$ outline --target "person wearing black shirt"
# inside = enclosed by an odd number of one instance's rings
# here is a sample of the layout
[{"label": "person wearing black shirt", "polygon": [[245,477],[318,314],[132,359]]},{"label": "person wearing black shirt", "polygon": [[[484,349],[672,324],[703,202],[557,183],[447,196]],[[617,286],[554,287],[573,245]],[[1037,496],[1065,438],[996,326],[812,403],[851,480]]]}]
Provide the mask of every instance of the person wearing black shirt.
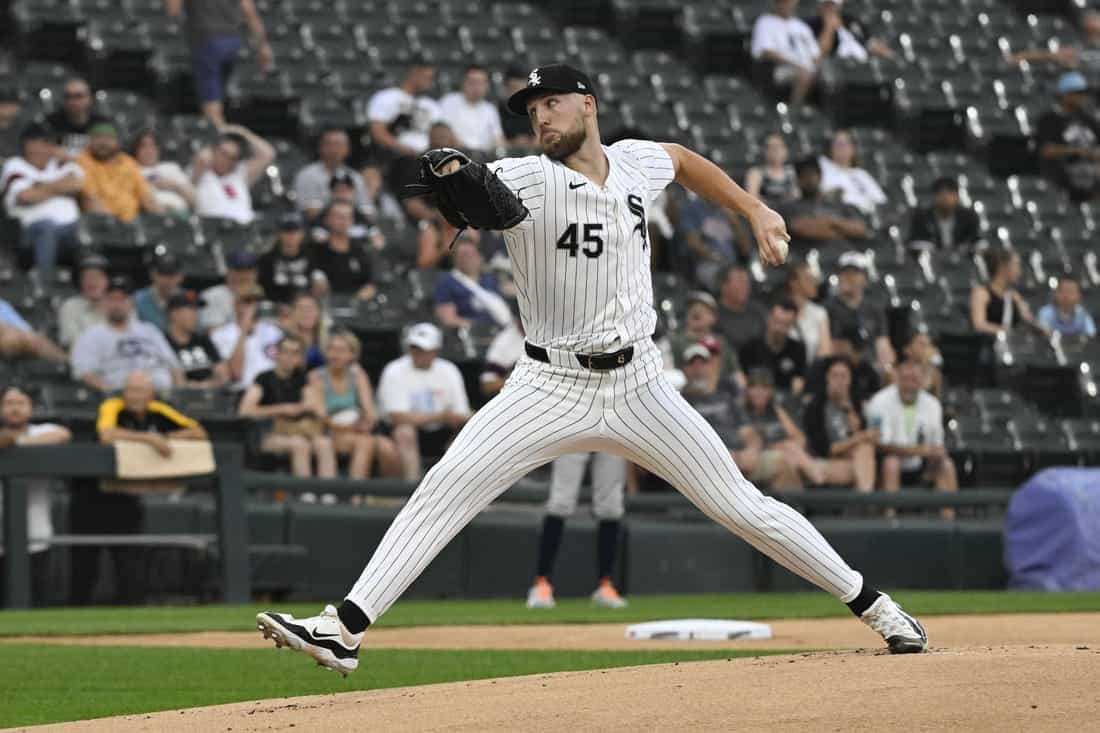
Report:
[{"label": "person wearing black shirt", "polygon": [[821,189],[821,166],[816,158],[808,157],[797,161],[794,166],[802,198],[781,205],[779,211],[788,224],[792,239],[790,246],[791,252],[803,255],[811,249],[827,251],[838,251],[851,248],[857,243],[870,238],[871,232],[861,213],[853,207],[826,197]]},{"label": "person wearing black shirt", "polygon": [[228,382],[229,372],[216,347],[207,335],[197,331],[198,312],[205,304],[194,291],[181,291],[167,300],[167,327],[165,333],[168,342],[177,355],[185,376],[185,386],[196,388],[220,386]]},{"label": "person wearing black shirt", "polygon": [[498,104],[499,114],[503,134],[510,149],[515,150],[531,150],[536,146],[530,120],[528,117],[514,114],[508,107],[506,102],[511,95],[526,87],[528,74],[526,70],[516,67],[509,67],[504,74],[504,92]]},{"label": "person wearing black shirt", "polygon": [[[857,409],[862,410],[863,406],[882,386],[882,378],[865,357],[867,342],[859,327],[850,327],[843,331],[832,335],[832,339],[834,356],[842,359],[848,364],[851,399]],[[826,378],[826,368],[830,362],[826,360],[815,364],[808,378],[806,392],[815,395],[824,394]]]},{"label": "person wearing black shirt", "polygon": [[334,202],[329,208],[325,223],[328,234],[327,241],[315,250],[315,280],[320,290],[340,294],[351,294],[360,299],[370,299],[375,293],[370,262],[364,241],[351,238],[350,230],[353,222],[353,209],[348,203]]},{"label": "person wearing black shirt", "polygon": [[1047,176],[1067,190],[1074,201],[1085,201],[1095,198],[1100,188],[1100,123],[1092,112],[1089,86],[1084,76],[1078,71],[1061,74],[1057,86],[1058,97],[1053,107],[1039,119],[1036,135],[1040,159]]},{"label": "person wearing black shirt", "polygon": [[873,490],[876,476],[875,457],[876,431],[866,429],[859,403],[852,398],[852,371],[847,361],[839,357],[829,357],[823,361],[824,387],[814,398],[806,410],[803,420],[809,448],[812,454],[826,460],[826,483],[832,486],[851,486],[861,493],[868,493]]},{"label": "person wearing black shirt", "polygon": [[278,303],[288,302],[295,293],[310,290],[314,268],[313,259],[303,246],[304,233],[301,215],[296,212],[287,212],[280,219],[278,233],[273,247],[259,258],[258,265],[259,282],[267,298]]},{"label": "person wearing black shirt", "polygon": [[[146,443],[161,456],[168,457],[173,453],[171,440],[207,440],[207,433],[196,421],[182,414],[166,403],[156,399],[152,379],[147,372],[134,371],[127,377],[121,395],[107,399],[99,407],[96,428],[101,443],[110,444],[121,441]],[[126,534],[141,532],[142,508],[138,497],[132,494],[100,491],[95,482],[71,493],[70,512],[70,530],[77,534]],[[116,570],[114,603],[140,603],[143,599],[145,552],[142,548],[118,547],[111,550]],[[70,551],[71,579],[71,601],[78,605],[90,603],[99,573],[99,548],[75,547]]]},{"label": "person wearing black shirt", "polygon": [[788,298],[782,297],[775,300],[769,313],[763,336],[746,342],[741,348],[739,354],[741,366],[746,373],[758,367],[766,368],[772,375],[775,387],[798,395],[803,389],[807,366],[806,350],[802,343],[789,337],[797,316],[797,308]]},{"label": "person wearing black shirt", "polygon": [[932,185],[933,202],[931,206],[915,210],[912,217],[909,239],[910,246],[916,249],[934,248],[945,250],[971,248],[981,237],[979,217],[971,208],[960,206],[958,183],[953,177],[942,177],[935,180]]},{"label": "person wearing black shirt", "polygon": [[87,147],[90,129],[100,123],[109,123],[110,119],[93,110],[93,99],[90,87],[84,79],[75,77],[66,81],[62,94],[63,98],[61,107],[46,117],[46,124],[57,137],[59,144],[69,154],[75,156]]},{"label": "person wearing black shirt", "polygon": [[305,350],[303,342],[295,336],[287,335],[279,341],[275,357],[275,368],[259,374],[243,395],[239,409],[240,416],[259,421],[273,421],[270,430],[261,438],[259,448],[261,452],[277,455],[290,455],[293,475],[310,478],[313,474],[313,457],[317,459],[317,476],[333,478],[336,474],[336,459],[332,439],[324,435],[321,420],[327,413],[324,405],[311,401],[310,392],[306,390],[307,376],[301,367],[304,362]]},{"label": "person wearing black shirt", "polygon": [[892,49],[882,40],[872,35],[869,28],[863,21],[850,15],[842,13],[843,0],[819,0],[818,4],[819,14],[806,21],[816,38],[823,57],[832,58],[852,59],[866,62],[868,53],[881,58],[892,59],[895,55]]}]

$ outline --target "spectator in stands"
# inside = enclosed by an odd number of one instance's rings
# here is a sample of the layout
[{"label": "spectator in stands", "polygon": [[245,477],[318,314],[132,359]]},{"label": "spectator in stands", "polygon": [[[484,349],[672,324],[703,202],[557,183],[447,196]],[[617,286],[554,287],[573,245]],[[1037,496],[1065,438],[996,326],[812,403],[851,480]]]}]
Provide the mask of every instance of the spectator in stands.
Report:
[{"label": "spectator in stands", "polygon": [[[866,337],[860,329],[850,327],[846,330],[832,335],[833,356],[844,360],[848,364],[851,398],[861,411],[864,405],[881,387],[883,381],[879,374],[866,358],[867,344]],[[805,392],[817,396],[825,393],[826,366],[831,363],[830,358],[815,364],[811,370]]]},{"label": "spectator in stands", "polygon": [[911,361],[921,366],[924,374],[924,381],[921,385],[921,389],[925,390],[938,399],[942,399],[943,385],[943,374],[937,364],[942,363],[942,357],[928,333],[924,330],[914,329],[910,334],[908,339],[903,348],[903,356],[906,361]]},{"label": "spectator in stands", "polygon": [[74,343],[70,356],[71,371],[74,377],[88,386],[103,392],[111,392],[122,388],[130,374],[136,371],[146,372],[157,390],[165,391],[184,380],[178,359],[159,329],[133,318],[130,283],[125,277],[117,276],[110,280],[104,302],[106,321],[84,331]]},{"label": "spectator in stands", "polygon": [[458,140],[460,148],[472,154],[477,154],[488,159],[495,156],[496,151],[504,146],[505,140],[497,107],[486,99],[490,88],[489,70],[478,64],[470,64],[464,72],[461,90],[444,95],[439,104],[442,117],[447,120]]},{"label": "spectator in stands", "polygon": [[[196,201],[195,212],[198,216],[228,219],[244,225],[250,224],[255,219],[250,190],[265,173],[276,157],[276,151],[271,145],[257,135],[241,125],[226,125],[220,129],[221,136],[216,145],[197,151],[192,164],[192,180],[196,188]],[[244,144],[249,148],[249,158],[242,160]]]},{"label": "spectator in stands", "polygon": [[838,284],[835,294],[824,302],[828,315],[834,341],[838,334],[850,334],[859,333],[863,342],[871,347],[873,354],[872,364],[880,373],[887,374],[896,362],[896,354],[890,342],[887,329],[885,309],[865,298],[867,284],[867,257],[860,252],[845,252],[838,260]]},{"label": "spectator in stands", "polygon": [[506,102],[513,94],[526,87],[527,83],[528,72],[522,67],[508,67],[504,73],[503,78],[503,93],[499,96],[498,109],[503,134],[510,150],[517,151],[534,150],[535,142],[530,120],[527,116],[514,114],[507,106]]},{"label": "spectator in stands", "polygon": [[105,321],[104,303],[109,281],[109,264],[106,258],[98,254],[89,254],[80,260],[78,268],[79,293],[69,297],[63,303],[59,311],[59,339],[62,346],[69,347],[85,329]]},{"label": "spectator in stands", "polygon": [[41,359],[58,362],[65,362],[67,357],[64,351],[45,336],[37,333],[8,301],[0,298],[0,358],[11,360],[23,358]]},{"label": "spectator in stands", "polygon": [[972,327],[976,332],[994,335],[1010,332],[1015,326],[1024,323],[1040,328],[1023,296],[1013,287],[1022,275],[1020,258],[1017,252],[1004,248],[987,250],[984,254],[988,275],[988,284],[974,284],[970,296],[970,314]]},{"label": "spectator in stands", "polygon": [[831,200],[823,195],[821,187],[823,169],[816,158],[807,158],[797,162],[795,168],[802,197],[779,208],[787,223],[792,236],[791,251],[797,253],[802,253],[814,248],[833,251],[852,247],[854,243],[870,236],[869,227],[858,211],[851,206]]},{"label": "spectator in stands", "polygon": [[844,203],[857,209],[865,214],[872,214],[876,207],[883,205],[887,200],[886,194],[872,176],[864,168],[860,167],[860,158],[854,141],[849,130],[840,129],[835,132],[831,140],[829,154],[820,158],[821,179],[820,187],[826,196],[837,197]]},{"label": "spectator in stands", "polygon": [[315,285],[319,292],[353,295],[359,300],[368,300],[374,296],[376,288],[372,280],[372,270],[366,240],[352,238],[351,231],[354,220],[354,213],[351,205],[344,202],[335,202],[329,207],[325,222],[328,240],[314,250]]},{"label": "spectator in stands", "polygon": [[62,92],[62,106],[45,118],[46,125],[52,131],[54,139],[59,143],[65,156],[74,159],[88,146],[91,129],[100,123],[109,122],[106,117],[94,110],[92,92],[87,81],[79,77],[72,77],[65,82]]},{"label": "spectator in stands", "polygon": [[[201,314],[201,323],[204,329],[211,330],[234,320],[235,306],[239,295],[243,293],[251,295],[259,289],[258,257],[248,250],[240,250],[229,254],[226,258],[227,271],[224,283],[210,287],[202,292],[202,300],[207,304]],[[261,288],[260,293],[264,295]]]},{"label": "spectator in stands", "polygon": [[490,398],[500,392],[515,366],[525,353],[525,333],[518,309],[518,301],[511,297],[508,302],[512,315],[512,322],[495,335],[486,352],[484,367],[479,379],[482,394]]},{"label": "spectator in stands", "polygon": [[1040,159],[1047,176],[1067,190],[1074,201],[1085,201],[1095,198],[1100,188],[1100,123],[1090,111],[1092,101],[1089,86],[1084,76],[1078,72],[1068,72],[1061,75],[1057,84],[1057,99],[1053,107],[1040,117],[1035,131]]},{"label": "spectator in stands", "polygon": [[1093,9],[1084,11],[1081,15],[1081,29],[1086,37],[1081,45],[1060,45],[1055,51],[1048,48],[1037,48],[1025,49],[1009,55],[1007,59],[1010,64],[1020,64],[1024,62],[1049,62],[1066,68],[1080,71],[1089,79],[1095,80],[1100,78],[1100,10]]},{"label": "spectator in stands", "polygon": [[134,139],[129,152],[137,162],[146,181],[153,191],[154,196],[164,212],[185,216],[196,206],[196,193],[190,179],[177,162],[161,160],[159,146],[155,133],[150,128],[140,132]]},{"label": "spectator in stands", "polygon": [[[43,605],[49,591],[49,568],[47,562],[50,541],[54,534],[51,501],[51,481],[47,478],[35,478],[26,486],[28,550],[30,554],[30,571],[33,603],[37,606]],[[7,387],[0,396],[0,452],[16,446],[56,445],[70,442],[72,438],[71,432],[65,427],[50,423],[31,423],[35,407],[30,396],[18,387]],[[0,594],[4,593],[4,581],[0,576]],[[0,520],[3,513],[0,508]]]},{"label": "spectator in stands", "polygon": [[813,301],[818,296],[819,282],[812,268],[804,260],[787,266],[785,281],[786,294],[797,308],[797,319],[790,333],[791,337],[801,342],[805,348],[807,361],[811,363],[832,354],[831,334],[828,313],[825,308]]},{"label": "spectator in stands", "polygon": [[295,201],[307,220],[315,220],[330,200],[333,182],[337,179],[351,181],[356,208],[366,212],[373,209],[365,182],[359,173],[346,165],[351,149],[348,133],[341,128],[327,128],[321,131],[317,144],[318,160],[302,168],[294,178]]},{"label": "spectator in stands", "polygon": [[264,24],[252,0],[166,0],[167,15],[175,19],[182,17],[191,53],[192,73],[202,113],[219,128],[225,125],[223,102],[226,84],[242,45],[240,34],[242,21],[248,25],[257,64],[263,70],[270,70],[274,64],[273,52],[267,40]]},{"label": "spectator in stands", "polygon": [[674,354],[681,363],[685,382],[681,391],[686,401],[714,428],[742,472],[746,475],[755,474],[768,476],[765,480],[776,480],[782,485],[791,485],[796,479],[794,466],[779,460],[780,456],[774,453],[763,458],[763,463],[768,465],[768,470],[758,472],[758,463],[762,462],[761,440],[746,412],[730,392],[721,388],[722,382],[718,356],[707,342],[691,343],[682,351]]},{"label": "spectator in stands", "polygon": [[[958,489],[956,469],[952,458],[945,450],[941,402],[920,387],[924,379],[923,368],[915,362],[904,361],[897,368],[897,384],[884,388],[871,399],[866,408],[867,423],[879,433],[879,449],[883,456],[881,465],[882,487],[885,491],[897,491],[901,487],[931,482],[937,491],[952,492]],[[954,515],[951,511],[944,511],[945,519]]]},{"label": "spectator in stands", "polygon": [[[258,374],[273,368],[276,346],[285,334],[278,325],[258,317],[258,307],[264,296],[258,285],[251,288],[236,291],[233,320],[212,330],[210,334],[211,340],[217,348],[220,358],[226,362],[231,380],[237,387],[244,389],[251,385]],[[298,349],[305,351],[299,341]]]},{"label": "spectator in stands", "polygon": [[695,291],[686,296],[686,310],[682,330],[668,334],[669,344],[676,368],[682,369],[684,363],[682,357],[688,347],[694,344],[707,344],[718,357],[717,363],[723,380],[733,380],[733,385],[722,384],[737,393],[745,387],[745,376],[740,367],[736,353],[725,338],[715,330],[717,323],[717,301],[706,291]]},{"label": "spectator in stands", "polygon": [[795,200],[800,196],[794,168],[790,164],[788,147],[781,132],[770,132],[764,140],[764,158],[763,165],[751,167],[746,174],[745,189],[773,207]]},{"label": "spectator in stands", "polygon": [[807,371],[807,361],[805,345],[789,336],[796,321],[797,307],[787,296],[781,295],[773,300],[763,336],[748,341],[741,347],[739,354],[741,366],[747,374],[759,368],[770,373],[773,386],[795,395],[802,393]]},{"label": "spectator in stands", "polygon": [[[198,423],[156,398],[155,378],[140,369],[128,373],[121,386],[121,395],[106,399],[99,407],[96,428],[101,443],[112,444],[122,441],[145,443],[163,457],[172,456],[172,440],[207,440],[207,433]],[[95,483],[70,493],[70,531],[79,534],[136,534],[142,531],[143,511],[138,495],[126,493],[101,491]],[[115,596],[110,600],[114,603],[129,604],[142,603],[146,568],[145,549],[137,547],[117,547],[110,550],[115,566]],[[71,600],[76,605],[89,604],[99,577],[99,547],[75,547],[70,550],[71,576]]]},{"label": "spectator in stands", "polygon": [[710,289],[715,289],[717,275],[724,267],[742,259],[747,259],[752,240],[739,217],[728,210],[715,205],[690,192],[680,207],[677,231],[684,244],[683,255],[694,264],[694,270],[691,274],[700,286]]},{"label": "spectator in stands", "polygon": [[[399,85],[380,90],[369,99],[367,110],[371,136],[387,166],[387,181],[391,190],[399,191],[403,185],[414,181],[418,172],[414,157],[429,149],[429,133],[431,126],[442,117],[437,102],[426,95],[434,84],[435,66],[426,61],[419,60],[410,63]],[[406,209],[417,219],[426,218],[430,209],[416,198],[405,201]]]},{"label": "spectator in stands", "polygon": [[765,323],[767,319],[767,309],[751,297],[752,282],[748,270],[739,263],[725,267],[717,277],[719,293],[716,327],[733,349],[738,350],[747,342],[763,336]]},{"label": "spectator in stands", "polygon": [[354,183],[350,177],[341,172],[334,175],[330,182],[330,200],[326,206],[310,224],[312,239],[323,242],[328,233],[327,224],[329,211],[335,204],[346,204],[352,208],[353,216],[352,224],[348,231],[348,236],[352,239],[361,239],[376,249],[382,249],[385,245],[385,239],[380,230],[373,225],[374,211],[361,208],[357,203]]},{"label": "spectator in stands", "polygon": [[123,222],[132,222],[140,212],[162,213],[161,207],[135,160],[120,148],[118,130],[112,122],[99,122],[90,129],[88,147],[78,156],[77,161],[84,172],[84,186],[82,191],[84,210],[88,212],[109,215]]},{"label": "spectator in stands", "polygon": [[325,363],[326,346],[329,328],[329,320],[319,299],[308,292],[299,292],[289,301],[285,317],[280,324],[284,332],[295,336],[302,342],[304,350],[304,366],[308,370],[321,366]]},{"label": "spectator in stands", "polygon": [[198,331],[198,314],[203,302],[194,291],[188,290],[175,293],[169,297],[166,304],[167,312],[166,339],[176,354],[184,374],[184,386],[192,388],[220,387],[229,381],[229,367],[209,336]]},{"label": "spectator in stands", "polygon": [[952,177],[940,177],[932,183],[932,206],[917,209],[913,212],[909,237],[910,246],[916,249],[928,249],[953,250],[973,247],[981,237],[979,216],[970,208],[960,205],[958,181]]},{"label": "spectator in stands", "polygon": [[839,357],[830,357],[824,361],[824,392],[816,395],[807,408],[804,417],[804,425],[811,453],[825,460],[826,483],[833,486],[851,486],[861,493],[873,492],[876,475],[875,455],[877,434],[866,428],[859,405],[851,396],[851,369],[847,361]]},{"label": "spectator in stands", "polygon": [[23,107],[23,102],[17,90],[6,86],[0,86],[0,166],[8,158],[19,155],[21,150],[20,139],[21,130],[20,117]]},{"label": "spectator in stands", "polygon": [[378,416],[373,392],[369,378],[359,363],[361,348],[359,340],[350,330],[338,329],[330,334],[325,351],[325,365],[311,372],[308,379],[309,402],[324,406],[323,422],[332,438],[336,454],[351,456],[347,475],[353,479],[368,479],[376,462],[382,475],[399,475],[403,473],[402,463],[395,444],[390,438],[374,433]]},{"label": "spectator in stands", "polygon": [[809,20],[808,24],[818,40],[818,45],[823,59],[846,59],[865,63],[870,55],[891,60],[895,55],[892,49],[882,40],[871,35],[866,25],[858,19],[842,12],[843,0],[818,0],[818,15]]},{"label": "spectator in stands", "polygon": [[431,323],[419,323],[410,328],[405,339],[409,353],[388,364],[382,372],[378,392],[381,411],[393,427],[393,434],[402,460],[405,480],[418,481],[422,474],[422,456],[438,456],[442,454],[456,433],[472,415],[463,378],[457,366],[438,356],[442,343],[442,332]]},{"label": "spectator in stands", "polygon": [[77,226],[80,214],[77,198],[84,186],[84,173],[80,166],[54,156],[55,147],[46,128],[31,123],[21,133],[22,156],[8,159],[0,172],[0,189],[7,214],[20,222],[22,248],[30,253],[41,278],[51,280],[58,258],[78,249]]},{"label": "spectator in stands", "polygon": [[307,388],[307,378],[303,368],[304,346],[296,336],[286,335],[278,340],[273,367],[257,375],[246,391],[240,403],[239,414],[243,417],[271,422],[270,429],[265,432],[260,441],[260,451],[266,453],[290,456],[292,474],[298,477],[311,477],[313,473],[313,459],[316,459],[318,476],[327,478],[336,477],[336,459],[332,440],[323,433],[322,418],[326,415],[324,405],[318,402]]},{"label": "spectator in stands", "polygon": [[1081,303],[1081,292],[1080,285],[1076,278],[1069,274],[1063,274],[1059,278],[1050,303],[1043,305],[1038,312],[1038,325],[1049,333],[1059,333],[1064,337],[1076,337],[1095,338],[1097,334],[1096,326],[1093,318]]},{"label": "spectator in stands", "polygon": [[808,25],[795,14],[799,0],[773,0],[773,10],[758,17],[752,31],[751,54],[755,60],[774,64],[773,82],[780,87],[790,87],[790,102],[794,105],[802,104],[817,82],[821,55],[816,36]]},{"label": "spectator in stands", "polygon": [[278,231],[273,246],[258,259],[258,279],[266,297],[275,302],[287,303],[296,292],[310,290],[314,267],[311,254],[305,250],[302,216],[296,211],[285,212],[280,218]]},{"label": "spectator in stands", "polygon": [[511,313],[505,300],[500,294],[496,277],[491,273],[483,271],[483,261],[477,244],[468,240],[463,240],[455,244],[453,252],[453,268],[438,279],[434,293],[436,320],[443,326],[449,328],[468,328],[475,324],[494,324],[499,327],[507,326],[512,320]]},{"label": "spectator in stands", "polygon": [[167,304],[170,298],[180,290],[184,278],[181,266],[177,258],[167,252],[154,256],[150,270],[150,285],[135,292],[133,298],[135,312],[141,321],[148,323],[161,330],[165,330],[167,321]]},{"label": "spectator in stands", "polygon": [[363,168],[362,177],[367,188],[368,200],[380,221],[387,221],[398,227],[403,227],[407,220],[406,214],[395,196],[384,185],[383,169],[376,165],[370,165]]},{"label": "spectator in stands", "polygon": [[[802,488],[804,480],[815,486],[823,484],[828,477],[826,462],[815,458],[806,451],[806,437],[784,408],[778,404],[775,398],[775,386],[771,371],[766,368],[749,369],[745,403],[747,415],[762,444],[762,451],[754,471],[748,475],[750,480],[767,484],[778,490]],[[780,471],[782,465],[794,470]]]}]

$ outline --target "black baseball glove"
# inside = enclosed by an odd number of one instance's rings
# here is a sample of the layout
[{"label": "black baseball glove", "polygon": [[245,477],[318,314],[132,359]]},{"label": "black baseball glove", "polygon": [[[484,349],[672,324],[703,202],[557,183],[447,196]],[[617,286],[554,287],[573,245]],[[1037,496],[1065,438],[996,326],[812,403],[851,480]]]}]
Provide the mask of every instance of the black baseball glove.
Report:
[{"label": "black baseball glove", "polygon": [[[401,193],[402,199],[420,196],[428,196],[450,224],[461,230],[470,227],[477,229],[502,230],[512,228],[530,213],[518,198],[486,165],[472,161],[460,151],[449,148],[432,149],[417,158],[420,164],[419,183],[406,185]],[[441,173],[445,165],[453,161],[459,162],[459,168],[448,175]]]}]

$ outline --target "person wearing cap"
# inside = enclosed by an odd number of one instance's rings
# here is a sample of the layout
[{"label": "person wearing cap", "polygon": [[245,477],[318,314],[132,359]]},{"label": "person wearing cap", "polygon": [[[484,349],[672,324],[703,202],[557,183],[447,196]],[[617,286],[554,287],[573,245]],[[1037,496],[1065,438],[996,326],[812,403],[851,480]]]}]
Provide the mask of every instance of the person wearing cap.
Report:
[{"label": "person wearing cap", "polygon": [[145,179],[137,162],[120,148],[118,128],[113,122],[101,121],[90,127],[88,147],[76,158],[85,175],[85,182],[82,195],[85,212],[110,215],[124,222],[132,222],[142,212],[160,214],[163,210]]},{"label": "person wearing cap", "polygon": [[1092,111],[1092,93],[1084,75],[1077,71],[1062,73],[1057,82],[1057,98],[1053,106],[1039,118],[1035,134],[1040,160],[1046,175],[1068,191],[1073,200],[1079,202],[1094,199],[1100,189],[1100,122]]},{"label": "person wearing cap", "polygon": [[791,105],[799,105],[805,100],[817,82],[822,54],[816,37],[810,27],[797,14],[798,0],[773,0],[771,12],[763,13],[754,23],[751,40],[751,56],[758,62],[766,62],[774,65],[773,82],[779,87],[789,87]]},{"label": "person wearing cap", "polygon": [[497,105],[503,135],[510,150],[515,151],[523,151],[535,149],[535,142],[530,119],[525,115],[520,115],[512,111],[507,104],[507,100],[513,95],[526,87],[528,72],[520,67],[509,66],[504,72],[502,80],[503,92]]},{"label": "person wearing cap", "polygon": [[30,254],[41,277],[50,280],[59,257],[78,248],[77,225],[80,215],[78,198],[84,184],[84,172],[78,165],[59,158],[50,133],[45,127],[32,123],[23,129],[21,136],[22,156],[7,159],[0,171],[0,191],[7,214],[20,222],[22,250]]},{"label": "person wearing cap", "polygon": [[105,322],[91,327],[82,333],[73,345],[70,356],[70,369],[75,379],[94,389],[105,393],[122,389],[129,375],[137,370],[147,372],[157,390],[164,391],[183,381],[183,373],[175,353],[159,329],[132,317],[131,285],[125,277],[115,276],[110,281],[104,301]]},{"label": "person wearing cap", "polygon": [[881,39],[872,35],[867,25],[859,19],[843,11],[844,0],[817,0],[818,14],[806,22],[818,40],[818,44],[822,59],[841,59],[862,62],[868,61],[870,55],[886,59],[893,59],[895,54],[888,44]]},{"label": "person wearing cap", "polygon": [[65,155],[72,159],[79,155],[88,145],[90,129],[100,123],[109,121],[105,116],[96,111],[92,91],[87,81],[80,77],[72,77],[66,80],[61,91],[61,106],[46,117],[45,123],[51,132],[53,139],[59,143]]},{"label": "person wearing cap", "polygon": [[224,283],[212,286],[204,290],[201,295],[206,307],[202,310],[200,320],[202,327],[207,330],[212,330],[233,321],[235,304],[239,294],[246,293],[251,294],[260,288],[259,282],[258,257],[250,251],[242,249],[229,254],[225,259],[227,269]]},{"label": "person wearing cap", "polygon": [[311,221],[317,218],[331,197],[332,182],[338,177],[349,180],[353,188],[356,207],[364,211],[370,211],[373,206],[368,198],[366,185],[361,175],[346,164],[352,148],[346,131],[342,128],[331,127],[321,130],[317,143],[318,159],[302,168],[296,175],[294,181],[295,202],[304,217]]},{"label": "person wearing cap", "polygon": [[[225,125],[219,129],[220,136],[214,145],[197,151],[192,160],[192,181],[196,190],[195,214],[202,217],[227,219],[242,225],[251,224],[255,218],[250,190],[266,173],[267,169],[275,160],[276,150],[270,143],[241,125]],[[243,158],[246,144],[249,151],[248,158]]]},{"label": "person wearing cap", "polygon": [[154,195],[164,212],[182,216],[188,215],[195,206],[195,190],[189,177],[176,161],[162,160],[156,134],[152,128],[145,128],[136,135],[131,143],[129,152],[137,162],[146,181],[152,188]]},{"label": "person wearing cap", "polygon": [[745,404],[746,413],[762,442],[760,458],[748,476],[752,481],[766,484],[777,490],[798,489],[806,485],[819,486],[825,483],[829,477],[827,461],[816,458],[808,453],[806,436],[776,398],[776,388],[772,371],[766,367],[755,367],[748,370]]},{"label": "person wearing cap", "polygon": [[860,403],[852,396],[852,369],[846,359],[833,356],[822,361],[824,386],[821,392],[815,395],[802,416],[810,453],[826,462],[826,483],[830,486],[850,486],[860,493],[869,493],[874,490],[876,475],[875,457],[877,432],[867,428]]},{"label": "person wearing cap", "polygon": [[135,312],[140,320],[150,324],[161,330],[166,330],[167,304],[170,298],[180,290],[184,278],[181,266],[177,258],[169,253],[162,253],[154,256],[150,269],[151,284],[135,292],[133,296]]},{"label": "person wearing cap", "polygon": [[467,66],[464,71],[460,90],[443,95],[439,103],[443,118],[447,120],[457,138],[461,148],[473,154],[490,155],[504,146],[505,140],[497,107],[487,100],[490,87],[489,69],[482,65],[475,63]]},{"label": "person wearing cap", "polygon": [[20,155],[20,116],[23,109],[23,101],[17,90],[7,86],[0,86],[0,164],[8,158]]},{"label": "person wearing cap", "polygon": [[167,322],[165,330],[166,339],[176,354],[183,371],[184,386],[195,388],[200,387],[219,387],[229,381],[229,369],[217,348],[208,335],[197,331],[199,310],[204,304],[200,297],[192,290],[174,292],[166,301]]},{"label": "person wearing cap", "polygon": [[314,286],[319,292],[352,295],[361,300],[371,299],[376,291],[367,244],[364,240],[353,238],[354,210],[350,203],[335,201],[328,208],[325,223],[327,238],[320,246],[315,247],[313,254],[314,271],[313,276]]},{"label": "person wearing cap", "polygon": [[763,336],[746,343],[741,347],[739,354],[741,365],[747,375],[752,369],[762,368],[770,373],[775,387],[795,395],[800,394],[803,388],[807,369],[807,356],[804,344],[789,335],[797,320],[797,306],[783,293],[773,297]]},{"label": "person wearing cap", "polygon": [[310,290],[312,282],[312,274],[315,268],[311,254],[304,247],[304,225],[301,214],[296,211],[289,211],[280,215],[277,234],[271,248],[258,258],[258,281],[266,296],[275,303],[287,303],[295,293]]},{"label": "person wearing cap", "polygon": [[364,245],[368,244],[376,249],[382,249],[385,245],[385,238],[380,229],[373,224],[374,209],[364,209],[359,204],[353,179],[344,172],[335,173],[329,182],[330,192],[329,201],[313,220],[308,223],[312,238],[316,242],[323,242],[328,235],[327,223],[329,211],[335,204],[346,204],[352,208],[353,218],[348,234],[352,239],[365,240]]},{"label": "person wearing cap", "polygon": [[472,413],[461,371],[451,362],[438,356],[443,342],[443,333],[431,323],[418,323],[409,328],[405,338],[408,353],[386,365],[379,380],[378,393],[380,413],[389,421],[403,463],[405,480],[420,481],[424,456],[439,457]]},{"label": "person wearing cap", "polygon": [[835,293],[824,301],[824,305],[828,313],[831,331],[834,338],[841,333],[861,332],[863,340],[871,350],[872,365],[883,374],[889,373],[896,361],[896,353],[890,341],[887,327],[885,309],[865,297],[868,281],[868,262],[865,254],[849,250],[838,259],[838,279]]},{"label": "person wearing cap", "polygon": [[724,336],[716,332],[718,309],[717,301],[708,292],[699,290],[689,293],[686,302],[686,309],[682,328],[668,335],[669,344],[676,368],[683,368],[682,355],[687,346],[705,341],[713,344],[720,366],[720,373],[724,379],[732,379],[738,391],[744,387],[744,374],[741,370],[736,353]]},{"label": "person wearing cap", "polygon": [[916,250],[932,249],[952,251],[964,251],[973,248],[982,237],[979,218],[972,208],[960,204],[958,181],[952,175],[936,178],[931,187],[932,199],[931,206],[918,208],[913,212],[908,239],[910,247]]},{"label": "person wearing cap", "polygon": [[274,368],[273,356],[277,345],[284,335],[284,331],[279,325],[259,317],[259,305],[264,299],[264,293],[258,285],[234,292],[233,320],[210,331],[210,337],[217,349],[221,360],[226,362],[231,380],[236,387],[243,389],[248,387],[259,373]]},{"label": "person wearing cap", "polygon": [[801,195],[800,199],[782,205],[778,210],[789,223],[792,237],[791,252],[803,255],[811,249],[816,249],[831,253],[851,248],[857,242],[867,239],[871,234],[870,228],[858,209],[825,196],[822,187],[822,166],[817,158],[807,157],[796,162],[795,169]]},{"label": "person wearing cap", "polygon": [[718,304],[716,328],[724,337],[734,350],[739,350],[745,343],[763,335],[768,312],[762,304],[752,297],[752,279],[746,267],[736,263],[723,268],[718,275]]},{"label": "person wearing cap", "polygon": [[58,314],[59,340],[64,347],[69,347],[83,331],[92,326],[104,322],[106,318],[103,307],[109,281],[109,264],[106,258],[99,254],[90,254],[81,259],[78,265],[78,281],[79,293],[68,297],[62,304]]}]

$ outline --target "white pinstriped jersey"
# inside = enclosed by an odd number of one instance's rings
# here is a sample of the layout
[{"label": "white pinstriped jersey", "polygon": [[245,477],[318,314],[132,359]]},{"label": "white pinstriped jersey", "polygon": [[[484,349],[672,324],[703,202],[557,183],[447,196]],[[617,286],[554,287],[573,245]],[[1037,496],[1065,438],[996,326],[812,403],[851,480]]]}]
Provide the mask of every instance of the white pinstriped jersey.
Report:
[{"label": "white pinstriped jersey", "polygon": [[530,210],[530,216],[504,234],[512,261],[522,321],[530,343],[580,353],[601,353],[615,351],[652,335],[656,325],[651,281],[648,212],[651,203],[674,178],[674,166],[667,152],[657,142],[625,140],[603,147],[609,163],[609,175],[602,188],[583,175],[543,155],[501,159],[488,165]]}]

